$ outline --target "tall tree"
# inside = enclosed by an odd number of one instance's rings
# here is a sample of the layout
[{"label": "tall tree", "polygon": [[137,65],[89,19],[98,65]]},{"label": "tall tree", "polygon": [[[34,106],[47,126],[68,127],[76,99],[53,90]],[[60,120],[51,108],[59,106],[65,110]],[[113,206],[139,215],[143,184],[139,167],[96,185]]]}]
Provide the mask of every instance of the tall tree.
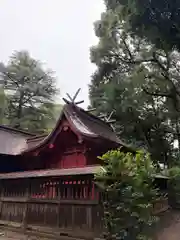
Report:
[{"label": "tall tree", "polygon": [[[33,132],[37,134],[46,133],[50,133],[55,126],[55,125],[59,117],[62,110],[62,106],[61,104],[49,103],[42,103],[40,107],[36,108],[30,108],[24,109],[24,113],[25,115],[23,119],[23,121],[21,125],[21,128],[26,130],[33,129]],[[26,113],[27,110],[27,115]]]},{"label": "tall tree", "polygon": [[[37,128],[37,124],[33,124],[36,122],[41,126],[44,112],[42,105],[44,104],[53,103],[57,91],[55,79],[53,76],[53,72],[49,70],[44,70],[41,63],[30,56],[28,52],[24,51],[19,52],[15,52],[11,57],[7,65],[3,66],[1,64],[0,72],[1,70],[1,76],[4,82],[4,88],[6,92],[7,97],[7,101],[6,118],[8,119],[9,125],[13,127],[25,129],[31,131],[36,132]],[[29,118],[29,122],[27,121]]]},{"label": "tall tree", "polygon": [[107,7],[106,12],[102,14],[101,19],[95,23],[95,30],[96,34],[99,38],[99,44],[91,49],[91,60],[98,66],[97,70],[92,77],[92,81],[90,87],[90,97],[92,106],[97,108],[97,112],[103,112],[110,113],[114,108],[115,112],[114,117],[117,121],[116,129],[120,131],[120,137],[138,146],[142,146],[149,150],[155,160],[159,162],[170,163],[175,153],[173,146],[175,138],[180,144],[179,133],[179,79],[178,74],[180,70],[179,61],[180,54],[176,51],[172,51],[167,48],[158,48],[149,41],[137,35],[133,35],[129,26],[129,12],[125,12],[123,7],[116,0],[112,6],[113,1],[107,1]]},{"label": "tall tree", "polygon": [[180,50],[180,2],[177,0],[171,1],[173,0],[131,0],[127,1],[123,0],[105,0],[108,9],[113,9],[114,11],[117,7],[121,7],[124,17],[128,20],[131,33],[139,35],[141,37],[145,37],[149,40],[159,48],[163,48],[166,46],[169,50],[176,48]]},{"label": "tall tree", "polygon": [[0,124],[4,124],[5,122],[5,117],[6,103],[7,103],[6,100],[6,96],[5,95],[3,86],[1,86],[0,89]]}]

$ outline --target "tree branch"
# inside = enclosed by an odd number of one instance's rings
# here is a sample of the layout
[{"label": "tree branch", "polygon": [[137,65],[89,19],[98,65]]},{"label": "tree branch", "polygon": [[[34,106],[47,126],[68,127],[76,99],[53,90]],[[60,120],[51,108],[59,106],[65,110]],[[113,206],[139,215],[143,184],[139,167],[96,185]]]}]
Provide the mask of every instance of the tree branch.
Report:
[{"label": "tree branch", "polygon": [[13,81],[13,82],[17,87],[18,88],[19,88],[19,84],[18,84],[16,80],[15,82],[15,80],[12,76],[11,77],[9,73],[5,72],[2,73],[7,77],[12,81]]},{"label": "tree branch", "polygon": [[147,94],[152,96],[156,96],[163,97],[172,98],[172,95],[170,93],[166,93],[154,92],[150,92],[144,87],[142,87],[143,91]]}]

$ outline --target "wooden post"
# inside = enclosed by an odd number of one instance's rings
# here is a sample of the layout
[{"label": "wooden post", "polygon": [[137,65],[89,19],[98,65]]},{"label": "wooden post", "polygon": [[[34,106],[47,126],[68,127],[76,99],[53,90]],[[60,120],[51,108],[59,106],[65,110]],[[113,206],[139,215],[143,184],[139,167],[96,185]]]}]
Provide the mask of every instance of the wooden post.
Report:
[{"label": "wooden post", "polygon": [[58,186],[57,184],[58,188],[58,191],[57,189],[58,197],[57,195],[58,200],[58,204],[57,209],[58,207],[57,212],[58,216],[57,217],[57,227],[59,230],[60,224],[60,202],[61,198],[60,187],[62,187],[61,183],[63,182],[59,179],[58,182]]},{"label": "wooden post", "polygon": [[24,231],[27,229],[27,224],[28,218],[27,220],[28,215],[27,217],[28,211],[28,201],[30,197],[30,183],[29,179],[27,179],[25,184],[26,184],[25,196],[23,197],[25,197],[24,208],[23,216],[22,227]]},{"label": "wooden post", "polygon": [[1,179],[0,184],[1,191],[0,194],[0,218],[1,220],[2,210],[3,204],[2,199],[4,196],[4,189],[3,182]]},{"label": "wooden post", "polygon": [[90,231],[91,229],[92,231],[92,207],[94,206],[91,205],[86,208],[86,213],[87,219],[86,222],[87,220],[87,225]]},{"label": "wooden post", "polygon": [[72,229],[76,228],[75,227],[75,206],[73,203],[71,208],[71,212],[72,216],[71,214],[72,223]]}]

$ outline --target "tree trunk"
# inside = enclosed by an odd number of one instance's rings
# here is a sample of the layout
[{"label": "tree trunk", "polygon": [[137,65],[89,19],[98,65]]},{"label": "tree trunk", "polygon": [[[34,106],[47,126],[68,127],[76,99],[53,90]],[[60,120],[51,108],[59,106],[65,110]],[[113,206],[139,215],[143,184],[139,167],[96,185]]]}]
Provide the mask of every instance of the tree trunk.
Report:
[{"label": "tree trunk", "polygon": [[15,127],[17,128],[20,128],[21,124],[20,126],[20,119],[22,118],[22,114],[23,100],[24,95],[23,91],[20,95],[20,97],[17,111],[17,115],[18,123],[17,122]]}]

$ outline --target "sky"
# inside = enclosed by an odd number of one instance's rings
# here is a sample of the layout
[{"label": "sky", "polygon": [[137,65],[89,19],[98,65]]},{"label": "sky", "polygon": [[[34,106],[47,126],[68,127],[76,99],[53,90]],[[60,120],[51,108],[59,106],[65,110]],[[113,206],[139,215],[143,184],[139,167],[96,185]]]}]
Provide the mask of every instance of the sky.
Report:
[{"label": "sky", "polygon": [[90,61],[90,55],[89,48],[93,45],[97,44],[98,40],[95,36],[93,23],[100,18],[101,14],[104,10],[103,0],[73,0],[69,1],[59,0],[0,0],[0,28],[1,32],[0,45],[0,62],[7,62],[14,51],[28,50],[31,56],[43,63],[45,68],[49,68],[55,71],[55,75],[57,78],[57,84],[60,91],[60,96],[57,101],[61,102],[62,97],[65,97],[67,91],[72,97],[78,88],[81,88],[81,92],[78,96],[77,100],[83,100],[85,101],[82,107],[86,108],[89,103],[88,94],[88,86],[91,76],[95,69],[95,66]]}]

